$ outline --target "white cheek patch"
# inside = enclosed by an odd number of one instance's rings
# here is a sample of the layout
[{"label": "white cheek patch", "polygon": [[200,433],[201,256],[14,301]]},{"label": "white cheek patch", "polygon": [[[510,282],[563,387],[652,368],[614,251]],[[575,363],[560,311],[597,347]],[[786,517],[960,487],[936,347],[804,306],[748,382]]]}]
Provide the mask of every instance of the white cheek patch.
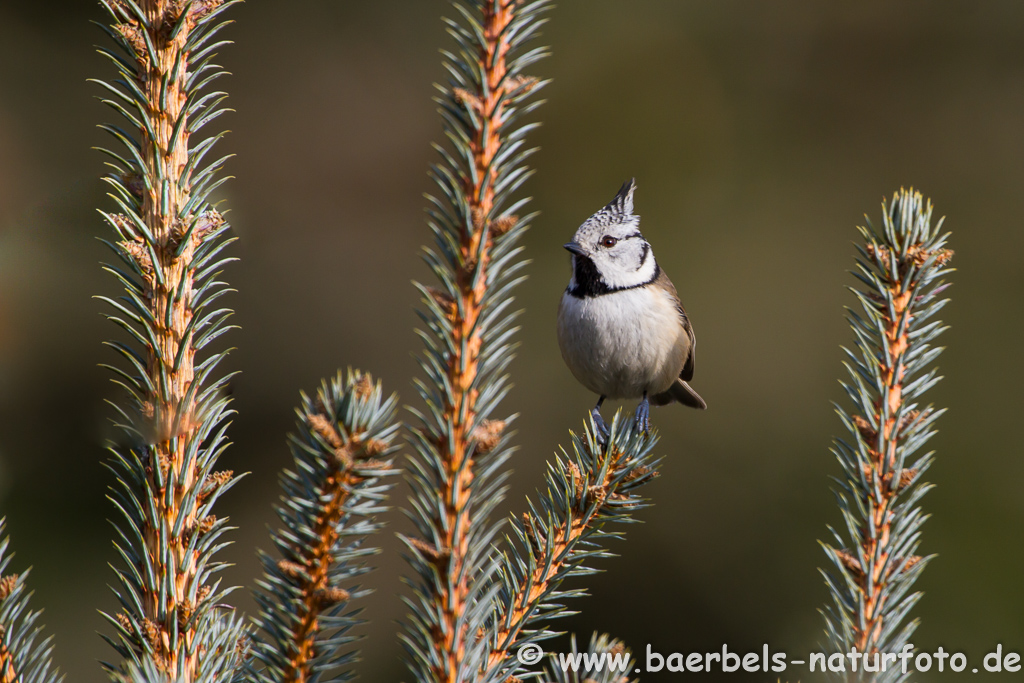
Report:
[{"label": "white cheek patch", "polygon": [[646,280],[637,276],[636,272],[622,269],[616,264],[612,263],[601,272],[603,279],[610,289],[618,289],[636,286]]},{"label": "white cheek patch", "polygon": [[613,289],[618,289],[638,286],[652,281],[657,275],[657,265],[653,254],[648,248],[646,258],[642,260],[639,269],[634,266],[642,259],[642,254],[637,254],[635,260],[624,254],[626,263],[621,263],[621,260],[604,259],[598,264],[601,274],[606,284]]},{"label": "white cheek patch", "polygon": [[647,257],[636,272],[637,277],[643,282],[647,282],[652,280],[656,277],[658,268],[653,253],[648,249]]}]

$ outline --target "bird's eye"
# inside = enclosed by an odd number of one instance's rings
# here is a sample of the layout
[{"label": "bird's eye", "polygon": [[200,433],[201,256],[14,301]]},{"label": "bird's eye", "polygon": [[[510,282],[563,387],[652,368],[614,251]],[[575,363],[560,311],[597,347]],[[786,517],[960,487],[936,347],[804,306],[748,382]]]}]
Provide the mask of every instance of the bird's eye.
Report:
[{"label": "bird's eye", "polygon": [[617,238],[607,235],[602,238],[600,242],[603,247],[610,248],[614,246],[618,242]]}]

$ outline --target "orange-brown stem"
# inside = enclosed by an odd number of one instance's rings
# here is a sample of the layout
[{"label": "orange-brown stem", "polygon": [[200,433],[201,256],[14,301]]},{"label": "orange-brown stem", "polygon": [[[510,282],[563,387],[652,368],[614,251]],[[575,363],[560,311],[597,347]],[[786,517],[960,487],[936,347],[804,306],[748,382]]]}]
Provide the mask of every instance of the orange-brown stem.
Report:
[{"label": "orange-brown stem", "polygon": [[[878,558],[870,564],[871,572],[863,571],[856,576],[863,596],[863,621],[855,624],[854,643],[859,651],[868,653],[876,651],[883,627],[885,600],[883,593],[889,579],[888,572],[884,572],[889,553],[893,499],[899,489],[899,483],[890,477],[888,483],[881,487],[882,497],[880,502],[870,495],[866,502],[877,533],[874,538],[869,538],[865,528],[863,546],[865,558]],[[902,384],[904,369],[901,359],[908,346],[908,338],[905,332],[900,334],[900,321],[910,301],[908,294],[900,295],[899,274],[894,274],[895,281],[890,288],[894,302],[895,316],[891,319],[886,316],[886,326],[884,332],[888,346],[888,353],[880,368],[887,388],[876,407],[875,423],[880,425],[882,415],[887,409],[889,417],[881,426],[885,449],[874,454],[874,461],[870,463],[869,477],[877,476],[884,483],[883,471],[895,465],[896,451],[900,435],[895,416],[902,404]]]},{"label": "orange-brown stem", "polygon": [[[137,67],[137,85],[146,96],[148,125],[138,131],[147,183],[134,183],[141,194],[140,216],[153,238],[154,259],[141,249],[133,249],[144,276],[145,295],[153,320],[155,343],[146,347],[147,371],[153,392],[144,398],[143,415],[149,420],[150,486],[156,518],[148,520],[143,532],[149,560],[159,576],[171,574],[171,590],[163,598],[153,585],[142,597],[143,618],[153,632],[146,634],[157,666],[179,680],[193,680],[198,666],[196,654],[179,658],[180,651],[193,652],[194,629],[186,626],[184,617],[197,607],[188,600],[187,589],[196,579],[198,556],[188,550],[188,535],[201,532],[196,499],[189,503],[189,492],[201,484],[195,464],[188,464],[187,450],[203,418],[196,414],[194,383],[195,351],[189,325],[195,312],[193,308],[194,252],[203,239],[202,231],[193,231],[187,245],[181,245],[192,217],[181,214],[190,194],[190,179],[184,175],[189,155],[189,130],[184,111],[188,97],[186,86],[190,65],[184,46],[201,12],[207,12],[220,2],[195,3],[178,34],[170,36],[185,3],[168,0],[140,0],[139,5],[149,25],[144,27],[128,10],[113,0],[123,22],[115,27],[134,49]],[[186,521],[180,534],[168,541],[174,558],[170,567],[162,562],[161,527],[169,534],[183,513]],[[169,640],[176,629],[179,635],[178,649]],[[174,486],[168,497],[167,485]]]},{"label": "orange-brown stem", "polygon": [[[326,503],[322,503],[313,531],[318,540],[316,546],[310,550],[297,548],[305,577],[301,583],[301,594],[298,611],[298,626],[292,643],[290,665],[284,672],[283,683],[306,683],[312,676],[311,666],[317,655],[316,640],[320,630],[319,619],[325,607],[348,598],[346,593],[330,585],[330,572],[334,559],[333,550],[338,541],[337,525],[344,513],[344,509],[353,488],[366,479],[354,472],[352,459],[336,458],[335,466],[325,479],[322,489],[330,498]],[[357,439],[342,441],[334,428],[330,427],[332,439],[339,453],[354,453],[362,446]]]},{"label": "orange-brown stem", "polygon": [[[587,515],[595,497],[601,503],[617,493],[611,483],[621,474],[623,453],[615,452],[610,457],[610,463],[603,480],[599,482],[592,482],[574,469],[575,497],[567,518],[549,532],[553,540],[550,555],[544,550],[545,557],[537,558],[535,569],[516,586],[515,595],[506,604],[514,605],[510,619],[508,614],[501,614],[497,620],[499,624],[496,641],[500,645],[492,649],[488,657],[487,670],[491,670],[500,665],[508,656],[508,650],[532,613],[536,610],[540,602],[552,587],[553,580],[562,571],[573,556],[572,550],[583,535],[594,526],[594,516]],[[592,509],[601,509],[601,504]]]},{"label": "orange-brown stem", "polygon": [[21,679],[14,666],[14,662],[13,657],[6,647],[0,644],[0,683],[19,683]]},{"label": "orange-brown stem", "polygon": [[448,361],[448,373],[454,401],[445,407],[452,433],[440,439],[439,452],[447,467],[447,476],[439,496],[445,503],[442,533],[443,553],[448,559],[447,576],[460,578],[445,586],[436,598],[441,614],[440,628],[435,631],[435,648],[443,655],[434,672],[437,680],[455,682],[467,635],[459,622],[467,607],[469,576],[462,572],[468,549],[469,517],[468,506],[473,477],[472,462],[467,462],[471,439],[470,428],[475,418],[476,392],[472,387],[478,371],[481,340],[479,332],[475,332],[487,286],[485,277],[489,256],[489,232],[488,219],[494,203],[493,183],[497,171],[490,166],[502,143],[504,80],[508,45],[504,38],[505,30],[514,17],[515,0],[509,0],[496,7],[486,2],[481,24],[486,42],[479,59],[485,67],[486,93],[475,93],[473,102],[464,102],[464,106],[476,106],[482,122],[471,143],[476,182],[468,181],[463,191],[469,200],[471,225],[463,230],[460,242],[461,264],[456,275],[462,301],[461,313],[453,309],[454,349],[466,348],[465,356],[457,351]]}]

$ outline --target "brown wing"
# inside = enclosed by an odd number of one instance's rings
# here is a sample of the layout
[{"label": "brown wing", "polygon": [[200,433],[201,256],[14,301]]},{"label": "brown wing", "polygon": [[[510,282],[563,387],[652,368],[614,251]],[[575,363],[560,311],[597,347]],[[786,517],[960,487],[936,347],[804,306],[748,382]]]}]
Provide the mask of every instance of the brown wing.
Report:
[{"label": "brown wing", "polygon": [[664,270],[659,270],[659,274],[654,283],[664,289],[671,297],[680,315],[682,324],[690,340],[690,348],[688,356],[679,377],[685,381],[692,380],[694,374],[695,356],[695,336],[692,327],[678,296],[676,289]]}]

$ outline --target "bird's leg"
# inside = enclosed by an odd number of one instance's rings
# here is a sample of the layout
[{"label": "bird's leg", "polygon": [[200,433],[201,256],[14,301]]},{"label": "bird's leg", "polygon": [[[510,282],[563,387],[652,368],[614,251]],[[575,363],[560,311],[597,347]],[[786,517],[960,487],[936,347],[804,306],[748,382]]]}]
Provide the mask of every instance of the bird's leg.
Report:
[{"label": "bird's leg", "polygon": [[597,431],[596,435],[599,441],[602,445],[606,444],[610,434],[610,431],[600,412],[601,406],[607,396],[601,395],[598,400],[596,406],[592,409],[591,414],[595,427]]},{"label": "bird's leg", "polygon": [[646,433],[650,431],[649,406],[649,402],[646,390],[645,390],[642,400],[638,406],[635,415],[635,421],[640,428]]}]

